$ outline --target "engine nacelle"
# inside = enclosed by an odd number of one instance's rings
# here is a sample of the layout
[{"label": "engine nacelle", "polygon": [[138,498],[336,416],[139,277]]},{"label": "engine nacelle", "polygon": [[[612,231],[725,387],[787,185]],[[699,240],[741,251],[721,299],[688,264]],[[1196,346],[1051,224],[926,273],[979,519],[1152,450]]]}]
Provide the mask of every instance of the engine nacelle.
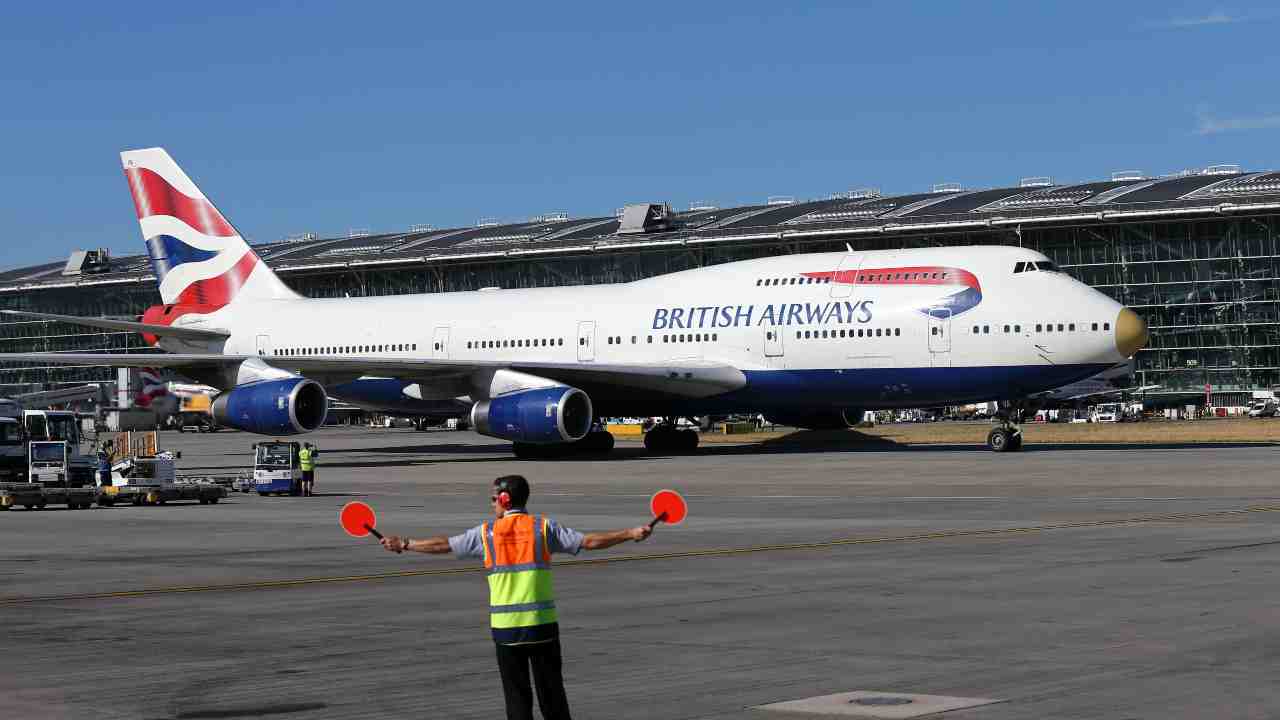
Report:
[{"label": "engine nacelle", "polygon": [[281,436],[310,432],[322,426],[327,415],[328,399],[321,385],[313,380],[295,378],[261,381],[240,385],[218,396],[212,405],[212,414],[218,424],[259,434]]},{"label": "engine nacelle", "polygon": [[861,422],[864,414],[862,409],[851,408],[807,411],[796,411],[790,410],[765,413],[766,420],[774,424],[811,430],[828,429],[845,429],[854,427]]},{"label": "engine nacelle", "polygon": [[582,390],[564,386],[554,386],[513,392],[476,403],[471,410],[471,422],[477,433],[513,441],[540,444],[566,443],[580,440],[589,433],[594,410],[589,398]]}]

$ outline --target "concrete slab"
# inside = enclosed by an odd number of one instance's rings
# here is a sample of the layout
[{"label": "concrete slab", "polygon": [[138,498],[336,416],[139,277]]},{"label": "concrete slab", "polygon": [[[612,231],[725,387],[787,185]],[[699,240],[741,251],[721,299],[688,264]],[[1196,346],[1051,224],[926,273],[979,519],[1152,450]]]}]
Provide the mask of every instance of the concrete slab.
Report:
[{"label": "concrete slab", "polygon": [[[459,532],[484,520],[492,478],[515,471],[530,477],[534,509],[580,530],[605,530],[647,522],[649,496],[663,486],[683,491],[691,513],[680,527],[660,526],[650,541],[555,560],[567,687],[575,718],[724,720],[814,717],[747,709],[779,700],[821,695],[836,687],[923,689],[942,696],[1007,698],[1007,702],[948,713],[955,720],[1271,717],[1280,704],[1273,649],[1280,646],[1280,517],[1274,448],[1151,446],[1037,449],[1001,456],[973,447],[839,451],[804,442],[768,453],[741,446],[712,447],[686,456],[652,456],[624,441],[612,460],[517,461],[506,444],[465,432],[335,428],[308,437],[321,448],[316,498],[233,496],[219,505],[0,512],[0,613],[4,656],[22,659],[0,672],[0,707],[19,707],[16,717],[124,720],[251,716],[269,711],[294,720],[362,715],[486,720],[502,716],[502,701],[487,623],[485,580],[476,563],[443,556],[397,556],[340,531],[336,513],[351,498],[374,506],[381,531],[420,537]],[[228,432],[209,435],[162,433],[162,444],[183,451],[182,470],[241,469],[255,437]]]},{"label": "concrete slab", "polygon": [[755,706],[754,710],[810,714],[835,717],[855,717],[891,720],[904,720],[999,703],[1004,701],[995,699],[881,692],[877,691],[853,691]]}]

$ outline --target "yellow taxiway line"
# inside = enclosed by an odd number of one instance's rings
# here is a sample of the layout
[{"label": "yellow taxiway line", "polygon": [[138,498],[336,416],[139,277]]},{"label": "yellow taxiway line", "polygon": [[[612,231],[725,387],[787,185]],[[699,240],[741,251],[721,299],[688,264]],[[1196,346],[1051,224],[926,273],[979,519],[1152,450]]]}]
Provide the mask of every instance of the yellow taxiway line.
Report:
[{"label": "yellow taxiway line", "polygon": [[[1161,514],[1111,519],[1053,523],[1032,526],[939,531],[905,535],[833,539],[825,541],[679,551],[663,553],[638,554],[560,561],[555,564],[557,568],[604,565],[628,562],[729,556],[773,552],[828,549],[845,546],[917,542],[972,537],[988,537],[1040,533],[1058,530],[1105,527],[1231,517],[1260,513],[1280,512],[1280,506],[1253,506],[1239,509]],[[189,593],[265,590],[337,583],[364,582],[403,578],[482,573],[483,567],[444,568],[350,575],[255,581],[236,583],[160,587],[104,592],[39,596],[20,596],[0,597],[0,606],[8,606],[65,601],[133,598],[146,596]]]}]

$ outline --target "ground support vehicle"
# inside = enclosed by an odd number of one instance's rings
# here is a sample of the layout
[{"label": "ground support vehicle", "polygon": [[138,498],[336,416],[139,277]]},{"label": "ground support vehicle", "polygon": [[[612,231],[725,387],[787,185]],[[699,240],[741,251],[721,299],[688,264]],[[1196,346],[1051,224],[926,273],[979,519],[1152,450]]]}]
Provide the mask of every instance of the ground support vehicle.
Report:
[{"label": "ground support vehicle", "polygon": [[258,442],[253,446],[255,454],[254,475],[255,490],[262,496],[274,494],[291,495],[300,495],[301,491],[302,470],[299,455],[301,444],[294,441],[277,441]]},{"label": "ground support vehicle", "polygon": [[213,504],[228,496],[227,489],[219,484],[207,482],[177,481],[174,471],[173,458],[161,455],[152,457],[132,457],[113,465],[110,485],[99,487],[97,501],[100,505],[109,506],[119,503],[127,503],[135,505],[162,505],[171,501],[195,500],[203,504]]},{"label": "ground support vehicle", "polygon": [[96,489],[88,487],[78,488],[54,487],[44,487],[37,483],[0,483],[0,512],[21,505],[28,509],[42,509],[49,505],[65,505],[70,509],[88,509],[96,499]]},{"label": "ground support vehicle", "polygon": [[30,441],[65,442],[67,447],[67,460],[66,477],[70,484],[77,487],[92,485],[97,465],[96,456],[82,448],[83,440],[79,419],[74,412],[45,410],[25,410],[23,414],[25,427]]}]

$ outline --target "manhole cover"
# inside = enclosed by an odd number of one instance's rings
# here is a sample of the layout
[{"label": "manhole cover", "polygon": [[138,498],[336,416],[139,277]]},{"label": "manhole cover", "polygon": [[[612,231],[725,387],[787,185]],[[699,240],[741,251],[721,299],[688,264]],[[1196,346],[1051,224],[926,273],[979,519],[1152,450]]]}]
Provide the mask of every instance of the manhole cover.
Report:
[{"label": "manhole cover", "polygon": [[913,700],[909,698],[901,697],[876,697],[861,697],[850,700],[851,704],[866,706],[894,706],[911,704]]}]

